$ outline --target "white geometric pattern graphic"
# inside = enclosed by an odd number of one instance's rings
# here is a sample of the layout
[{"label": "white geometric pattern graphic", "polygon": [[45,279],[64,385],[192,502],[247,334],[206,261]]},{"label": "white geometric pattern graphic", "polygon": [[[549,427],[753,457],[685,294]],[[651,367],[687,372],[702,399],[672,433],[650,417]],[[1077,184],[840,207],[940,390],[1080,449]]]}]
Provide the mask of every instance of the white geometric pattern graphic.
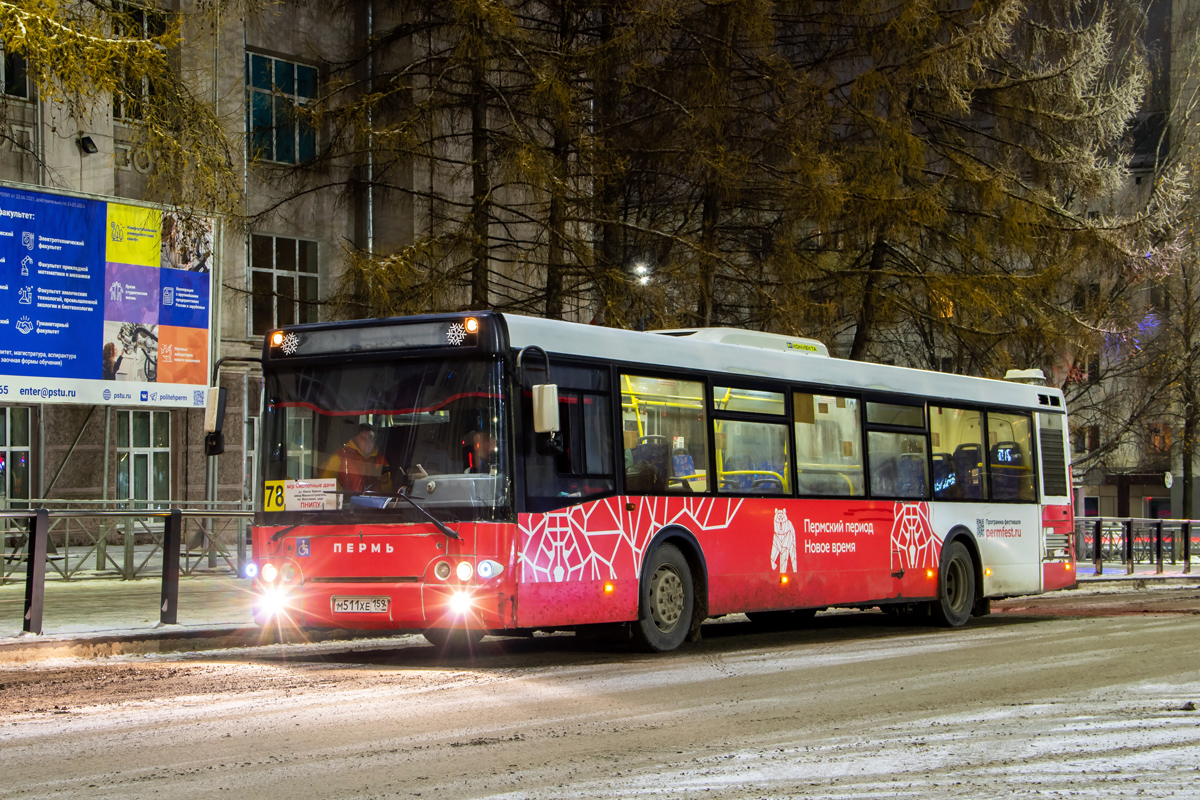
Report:
[{"label": "white geometric pattern graphic", "polygon": [[899,503],[895,504],[893,528],[891,534],[891,550],[899,555],[901,569],[912,569],[937,567],[942,541],[933,531],[930,519],[928,503]]},{"label": "white geometric pattern graphic", "polygon": [[521,514],[518,522],[520,531],[519,580],[526,583],[606,580],[637,577],[650,538],[667,525],[678,524],[693,532],[730,528],[744,500],[717,498],[636,498],[612,497],[592,503],[543,514]]}]

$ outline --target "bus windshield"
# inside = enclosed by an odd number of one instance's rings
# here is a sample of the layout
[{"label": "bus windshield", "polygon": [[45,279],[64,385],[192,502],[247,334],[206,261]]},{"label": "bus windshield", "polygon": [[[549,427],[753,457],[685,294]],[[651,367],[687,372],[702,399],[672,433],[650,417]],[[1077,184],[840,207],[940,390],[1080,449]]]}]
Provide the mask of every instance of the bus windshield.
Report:
[{"label": "bus windshield", "polygon": [[314,514],[332,523],[351,517],[379,522],[423,522],[428,518],[397,495],[404,493],[440,521],[507,519],[511,511],[506,405],[503,400],[502,363],[497,359],[380,361],[297,367],[267,372],[263,456],[266,497],[263,508],[274,523],[287,524],[291,512]]}]

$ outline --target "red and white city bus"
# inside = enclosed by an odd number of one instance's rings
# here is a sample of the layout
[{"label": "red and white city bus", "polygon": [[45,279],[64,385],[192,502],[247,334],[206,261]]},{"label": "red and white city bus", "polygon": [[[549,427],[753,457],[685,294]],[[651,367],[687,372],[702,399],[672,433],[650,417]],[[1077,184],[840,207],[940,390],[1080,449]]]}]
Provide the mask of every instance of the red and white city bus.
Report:
[{"label": "red and white city bus", "polygon": [[830,606],[875,607],[958,626],[987,611],[990,598],[1041,592],[1075,584],[1066,410],[1061,392],[1046,387],[841,360],[812,340],[728,329],[634,332],[483,311],[289,327],[270,333],[264,348],[263,498],[252,533],[257,622],[315,628],[422,630],[436,644],[470,645],[483,636],[617,623],[642,648],[664,652],[698,636],[704,619],[739,612],[775,623],[797,622]]}]

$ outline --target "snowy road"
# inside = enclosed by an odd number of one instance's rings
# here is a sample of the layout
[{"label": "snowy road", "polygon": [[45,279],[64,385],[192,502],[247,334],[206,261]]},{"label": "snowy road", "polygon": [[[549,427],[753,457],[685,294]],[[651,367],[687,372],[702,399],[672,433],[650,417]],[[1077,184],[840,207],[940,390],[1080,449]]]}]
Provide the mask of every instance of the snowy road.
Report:
[{"label": "snowy road", "polygon": [[820,615],[810,630],[766,634],[743,622],[708,625],[702,642],[663,657],[608,652],[567,636],[520,640],[486,639],[477,658],[444,663],[418,638],[263,647],[213,653],[0,665],[0,797],[401,797],[612,798],[645,797],[1200,797],[1200,588],[1014,600],[960,631],[907,627],[876,613]]}]

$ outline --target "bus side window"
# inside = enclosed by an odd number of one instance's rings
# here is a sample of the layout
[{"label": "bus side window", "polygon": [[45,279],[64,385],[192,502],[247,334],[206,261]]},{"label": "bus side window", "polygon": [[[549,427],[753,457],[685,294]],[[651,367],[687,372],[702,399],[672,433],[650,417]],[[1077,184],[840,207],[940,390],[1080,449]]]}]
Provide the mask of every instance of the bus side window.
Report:
[{"label": "bus side window", "polygon": [[1023,414],[987,413],[989,441],[989,467],[992,478],[992,496],[994,500],[1033,502],[1035,498],[1032,450],[1032,427],[1030,417]]},{"label": "bus side window", "polygon": [[625,488],[630,494],[687,493],[707,491],[707,433],[705,429],[704,383],[699,382],[621,374],[621,406],[625,471]]},{"label": "bus side window", "polygon": [[613,492],[615,488],[611,404],[607,391],[610,384],[607,371],[555,365],[552,372],[559,385],[559,415],[564,448],[561,454],[539,452],[532,422],[532,401],[528,387],[523,393],[522,411],[525,434],[524,461],[528,511],[542,512],[584,502],[590,497]]},{"label": "bus side window", "polygon": [[924,406],[866,402],[868,426],[887,426],[891,428],[913,428],[911,432],[888,430],[869,430],[867,444],[872,497],[915,499],[929,496],[929,464],[926,451],[927,437],[924,431],[926,424]]},{"label": "bus side window", "polygon": [[862,497],[865,493],[861,447],[862,435],[859,401],[854,398],[795,392],[793,396],[794,428],[798,492],[802,495]]},{"label": "bus side window", "polygon": [[940,407],[931,407],[929,412],[931,445],[933,453],[933,495],[936,500],[987,500],[986,451],[983,442],[982,413],[977,411]]}]

